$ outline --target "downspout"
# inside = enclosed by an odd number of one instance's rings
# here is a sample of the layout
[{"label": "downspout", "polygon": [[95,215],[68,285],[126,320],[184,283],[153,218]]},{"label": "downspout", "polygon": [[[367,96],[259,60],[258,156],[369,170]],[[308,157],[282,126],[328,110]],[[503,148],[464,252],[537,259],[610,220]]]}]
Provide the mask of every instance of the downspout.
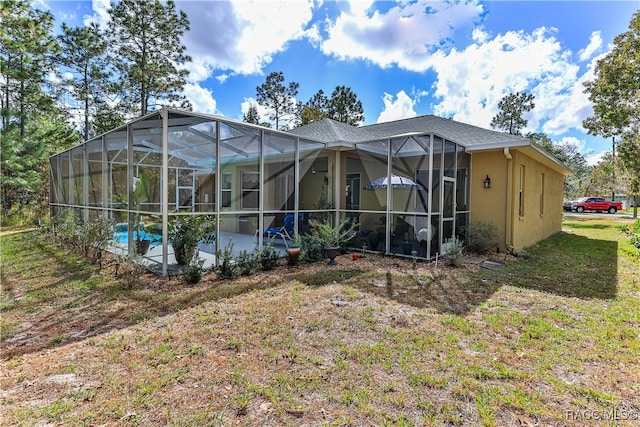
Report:
[{"label": "downspout", "polygon": [[333,206],[335,207],[335,211],[334,224],[340,224],[340,212],[342,196],[341,188],[342,178],[342,172],[341,151],[335,151],[334,164],[335,164],[334,183]]},{"label": "downspout", "polygon": [[162,107],[160,112],[162,120],[162,167],[161,198],[162,237],[162,276],[166,277],[168,273],[168,205],[169,207],[168,198],[169,191],[168,186],[168,176],[169,170],[168,163],[169,159],[168,150],[168,112],[165,107]]},{"label": "downspout", "polygon": [[504,147],[503,150],[504,155],[507,160],[506,193],[506,211],[505,220],[506,218],[505,242],[506,248],[508,252],[514,252],[513,239],[513,204],[512,173],[513,166],[512,165],[512,155],[511,155],[508,147]]}]

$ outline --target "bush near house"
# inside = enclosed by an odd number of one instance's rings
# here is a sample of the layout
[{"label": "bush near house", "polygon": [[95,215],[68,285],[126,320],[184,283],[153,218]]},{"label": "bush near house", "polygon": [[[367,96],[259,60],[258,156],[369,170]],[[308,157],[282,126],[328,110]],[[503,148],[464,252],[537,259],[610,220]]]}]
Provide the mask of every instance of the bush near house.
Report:
[{"label": "bush near house", "polygon": [[618,229],[623,233],[628,236],[628,240],[631,245],[637,250],[630,252],[636,257],[640,257],[640,219],[636,219],[634,223],[629,225],[629,224],[618,226]]},{"label": "bush near house", "polygon": [[498,245],[497,240],[498,233],[496,225],[492,223],[476,222],[469,225],[467,229],[467,233],[469,240],[467,247],[467,250],[474,253],[483,254],[496,249]]}]

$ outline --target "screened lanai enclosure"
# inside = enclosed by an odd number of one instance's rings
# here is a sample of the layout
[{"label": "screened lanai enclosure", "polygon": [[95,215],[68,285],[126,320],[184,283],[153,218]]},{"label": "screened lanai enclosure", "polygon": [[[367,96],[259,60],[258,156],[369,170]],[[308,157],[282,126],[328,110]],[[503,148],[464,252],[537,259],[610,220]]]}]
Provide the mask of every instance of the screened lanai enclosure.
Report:
[{"label": "screened lanai enclosure", "polygon": [[[429,259],[444,251],[450,237],[465,240],[464,231],[469,215],[469,156],[462,147],[432,134],[412,134],[371,139],[361,138],[351,142],[328,143],[325,138],[306,137],[240,122],[221,117],[184,112],[164,108],[50,158],[50,205],[52,217],[71,213],[81,219],[103,218],[109,220],[115,231],[113,249],[125,255],[135,253],[136,230],[143,230],[152,245],[143,256],[143,262],[164,275],[173,271],[177,263],[169,234],[170,223],[185,216],[205,216],[211,232],[199,240],[199,256],[207,267],[217,264],[216,253],[231,241],[235,254],[241,251],[257,252],[270,242],[282,255],[296,234],[312,233],[317,220],[336,223],[344,216],[356,222],[357,236],[349,243],[353,249],[383,251],[388,254]],[[281,234],[271,233],[284,228],[289,232]]]}]

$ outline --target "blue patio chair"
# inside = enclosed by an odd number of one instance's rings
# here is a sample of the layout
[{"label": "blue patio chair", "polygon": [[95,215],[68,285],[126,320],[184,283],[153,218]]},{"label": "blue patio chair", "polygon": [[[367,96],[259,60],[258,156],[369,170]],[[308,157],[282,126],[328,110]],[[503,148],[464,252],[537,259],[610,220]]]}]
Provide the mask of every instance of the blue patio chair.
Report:
[{"label": "blue patio chair", "polygon": [[[264,232],[269,240],[278,237],[282,238],[285,245],[288,249],[288,241],[291,241],[294,233],[294,214],[288,214],[284,216],[283,227],[274,227],[266,228]],[[299,221],[301,221],[303,217],[302,212],[298,216]]]},{"label": "blue patio chair", "polygon": [[211,245],[215,244],[216,238],[216,233],[214,232],[210,232],[205,235],[200,243],[205,244]]}]

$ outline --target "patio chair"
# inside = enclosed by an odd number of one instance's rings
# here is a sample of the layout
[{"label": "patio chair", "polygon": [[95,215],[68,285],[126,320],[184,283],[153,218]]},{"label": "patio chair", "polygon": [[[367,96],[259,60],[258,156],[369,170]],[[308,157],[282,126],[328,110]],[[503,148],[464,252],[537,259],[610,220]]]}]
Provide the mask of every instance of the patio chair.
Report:
[{"label": "patio chair", "polygon": [[201,242],[203,244],[208,244],[212,245],[215,244],[216,238],[216,233],[214,232],[210,232],[204,236]]},{"label": "patio chair", "polygon": [[[269,240],[278,237],[282,238],[285,245],[288,249],[288,241],[291,241],[294,233],[294,214],[287,214],[284,218],[284,223],[282,227],[274,227],[266,228],[264,232]],[[304,216],[300,213],[298,216],[300,222]]]}]

